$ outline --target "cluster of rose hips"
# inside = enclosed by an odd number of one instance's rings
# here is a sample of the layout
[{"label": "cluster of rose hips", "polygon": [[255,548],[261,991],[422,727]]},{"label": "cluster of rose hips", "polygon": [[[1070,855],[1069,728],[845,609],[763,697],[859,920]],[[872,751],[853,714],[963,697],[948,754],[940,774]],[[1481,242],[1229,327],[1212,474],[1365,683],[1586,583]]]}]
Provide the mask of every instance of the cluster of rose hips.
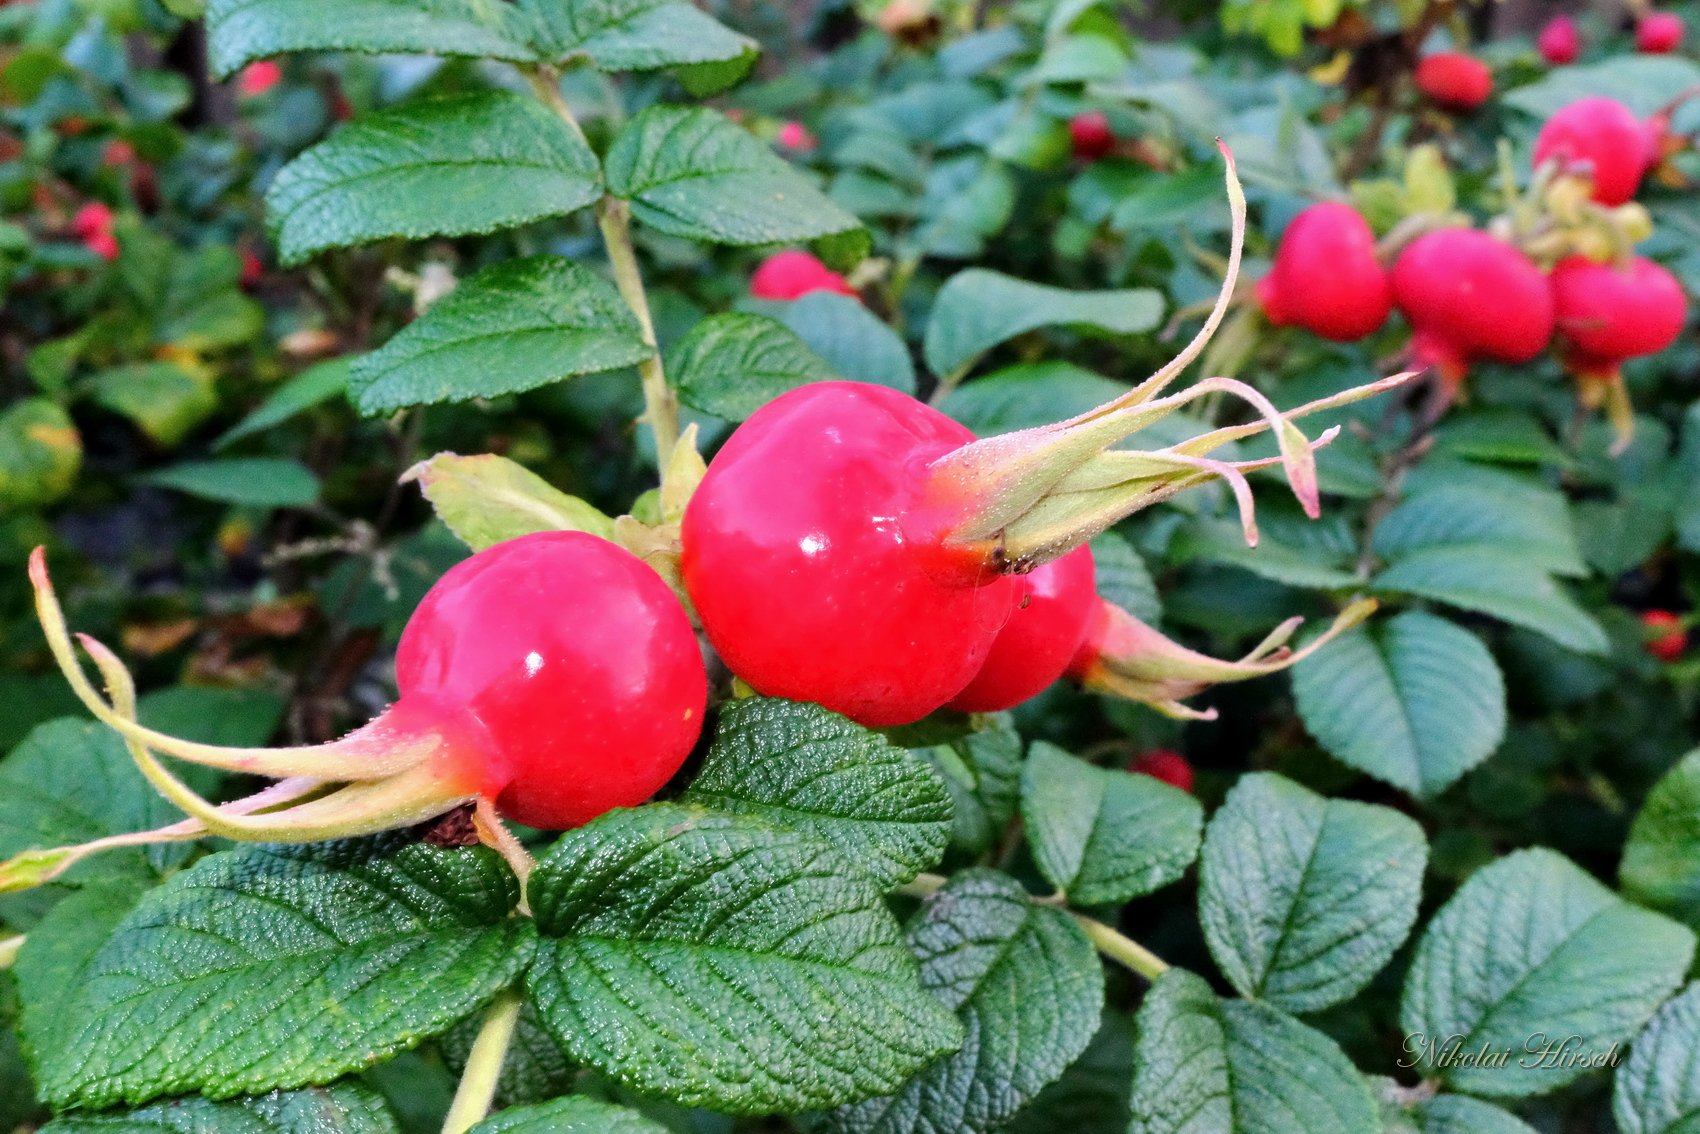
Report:
[{"label": "cluster of rose hips", "polygon": [[[1670,54],[1678,49],[1686,32],[1683,18],[1676,13],[1650,11],[1640,16],[1636,22],[1635,39],[1637,50],[1644,54]],[[1572,17],[1561,15],[1552,19],[1543,27],[1536,40],[1537,50],[1544,60],[1551,65],[1560,66],[1575,62],[1580,56],[1583,44],[1579,29]]]},{"label": "cluster of rose hips", "polygon": [[1638,209],[1615,212],[1632,201],[1648,164],[1648,127],[1618,101],[1595,97],[1572,103],[1545,122],[1534,146],[1534,162],[1547,172],[1545,205],[1553,216],[1527,232],[1444,227],[1423,233],[1396,249],[1380,249],[1365,218],[1347,204],[1325,203],[1306,209],[1286,228],[1269,273],[1256,285],[1256,297],[1272,324],[1299,326],[1334,341],[1355,341],[1379,330],[1395,306],[1411,327],[1410,362],[1432,371],[1450,398],[1475,360],[1526,363],[1538,357],[1556,337],[1560,356],[1581,382],[1583,400],[1591,405],[1621,401],[1621,366],[1626,360],[1664,350],[1674,342],[1685,322],[1688,304],[1682,286],[1665,268],[1630,251]]},{"label": "cluster of rose hips", "polygon": [[71,219],[69,227],[71,233],[85,248],[106,260],[111,261],[118,257],[120,249],[114,230],[115,214],[109,206],[100,202],[91,202],[78,209]]}]

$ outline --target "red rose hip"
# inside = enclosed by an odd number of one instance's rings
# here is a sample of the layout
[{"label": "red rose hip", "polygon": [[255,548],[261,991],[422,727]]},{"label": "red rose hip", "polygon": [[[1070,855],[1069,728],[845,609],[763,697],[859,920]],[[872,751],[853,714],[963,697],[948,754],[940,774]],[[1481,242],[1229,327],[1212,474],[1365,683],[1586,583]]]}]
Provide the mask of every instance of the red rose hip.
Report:
[{"label": "red rose hip", "polygon": [[1100,111],[1089,111],[1077,115],[1069,121],[1069,130],[1072,152],[1077,159],[1088,162],[1094,161],[1109,154],[1115,145],[1116,139],[1106,115]]},{"label": "red rose hip", "polygon": [[1142,754],[1129,763],[1127,770],[1132,773],[1146,775],[1189,793],[1194,789],[1194,774],[1190,763],[1181,755],[1171,750],[1155,749]]},{"label": "red rose hip", "polygon": [[1426,56],[1418,64],[1415,79],[1418,90],[1429,102],[1443,109],[1454,112],[1472,111],[1488,100],[1493,90],[1492,72],[1483,62],[1470,55],[1459,52],[1441,52]]},{"label": "red rose hip", "polygon": [[1642,17],[1637,23],[1635,37],[1638,51],[1647,54],[1666,54],[1676,51],[1684,37],[1685,27],[1682,16],[1671,12],[1652,12]]},{"label": "red rose hip", "polygon": [[1661,351],[1675,342],[1687,318],[1687,299],[1682,285],[1667,269],[1643,257],[1635,257],[1625,266],[1597,262],[1575,254],[1556,264],[1551,277],[1557,329],[1563,342],[1566,361],[1583,376],[1607,379],[1615,378],[1623,361]]},{"label": "red rose hip", "polygon": [[1646,137],[1643,125],[1627,106],[1606,97],[1590,97],[1571,103],[1554,114],[1543,126],[1534,144],[1533,159],[1536,166],[1557,160],[1563,173],[1590,178],[1593,199],[1609,207],[1626,203],[1634,196],[1646,165]]},{"label": "red rose hip", "polygon": [[1002,711],[1030,699],[1061,678],[1080,648],[1097,605],[1094,564],[1090,548],[1083,545],[1059,559],[1047,563],[1016,580],[1021,595],[1015,611],[993,641],[984,663],[971,682],[947,704],[949,708],[970,712]]},{"label": "red rose hip", "polygon": [[777,253],[763,260],[751,277],[751,293],[754,298],[783,301],[793,300],[811,292],[825,290],[849,296],[857,294],[841,274],[835,273],[816,257],[805,251],[794,249]]},{"label": "red rose hip", "polygon": [[1549,344],[1554,328],[1553,300],[1546,276],[1521,251],[1487,233],[1468,229],[1447,229],[1423,235],[1406,247],[1395,264],[1391,279],[1396,302],[1413,329],[1411,348],[1414,365],[1435,368],[1449,389],[1456,389],[1474,359],[1519,363],[1531,361]]},{"label": "red rose hip", "polygon": [[1281,239],[1270,273],[1256,284],[1256,295],[1268,319],[1275,325],[1298,325],[1321,337],[1341,342],[1358,340],[1381,328],[1392,307],[1392,292],[1388,274],[1377,259],[1374,234],[1358,211],[1342,203],[1326,202],[1306,208],[1288,226]]},{"label": "red rose hip", "polygon": [[1572,63],[1579,57],[1581,49],[1581,38],[1574,20],[1567,16],[1561,15],[1555,17],[1546,24],[1537,38],[1537,49],[1546,62],[1555,66]]},{"label": "red rose hip", "polygon": [[1659,660],[1668,663],[1673,663],[1681,659],[1687,650],[1687,633],[1682,624],[1682,619],[1673,612],[1662,610],[1648,610],[1641,615],[1641,622],[1650,634],[1645,646],[1648,653]]}]

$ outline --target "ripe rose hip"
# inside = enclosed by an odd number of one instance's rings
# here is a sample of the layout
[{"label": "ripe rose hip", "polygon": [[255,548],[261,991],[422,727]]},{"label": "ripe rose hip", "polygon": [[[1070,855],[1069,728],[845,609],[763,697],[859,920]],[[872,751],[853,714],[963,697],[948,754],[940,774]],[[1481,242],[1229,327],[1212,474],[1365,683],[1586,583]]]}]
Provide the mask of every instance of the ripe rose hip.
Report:
[{"label": "ripe rose hip", "polygon": [[249,64],[239,72],[236,82],[238,92],[241,96],[249,98],[260,96],[277,86],[283,78],[283,69],[278,62],[271,60],[261,60]]},{"label": "ripe rose hip", "polygon": [[72,217],[69,230],[77,237],[86,239],[99,233],[111,231],[114,221],[114,212],[109,206],[99,202],[93,202],[80,207]]},{"label": "ripe rose hip", "polygon": [[1033,697],[1062,677],[1081,645],[1098,602],[1091,548],[1083,546],[1016,579],[1021,597],[1007,624],[997,633],[984,662],[972,681],[947,704],[951,708],[968,712],[993,712],[1011,708]]},{"label": "ripe rose hip", "polygon": [[1132,773],[1150,776],[1188,793],[1192,793],[1194,786],[1194,774],[1190,763],[1181,755],[1171,750],[1155,749],[1142,754],[1129,763],[1127,770]]},{"label": "ripe rose hip", "polygon": [[1670,12],[1652,12],[1642,17],[1637,23],[1635,37],[1638,51],[1648,54],[1664,54],[1674,52],[1682,41],[1686,29],[1681,15]]},{"label": "ripe rose hip", "polygon": [[1674,663],[1683,657],[1687,649],[1687,633],[1682,624],[1682,619],[1673,612],[1662,610],[1648,610],[1642,614],[1641,620],[1645,628],[1652,633],[1645,646],[1648,653],[1665,663]]},{"label": "ripe rose hip", "polygon": [[1274,325],[1298,325],[1321,337],[1342,342],[1359,340],[1381,328],[1392,307],[1392,291],[1388,275],[1377,259],[1374,236],[1366,220],[1354,209],[1342,203],[1326,202],[1306,208],[1288,226],[1281,239],[1270,273],[1256,284],[1256,295],[1265,314]]},{"label": "ripe rose hip", "polygon": [[1625,105],[1609,98],[1591,97],[1571,103],[1554,114],[1544,125],[1534,145],[1533,160],[1536,167],[1556,159],[1565,173],[1592,178],[1592,198],[1607,207],[1626,203],[1634,196],[1646,164],[1646,141],[1643,125]]},{"label": "ripe rose hip", "polygon": [[925,496],[927,463],[974,440],[970,432],[932,408],[892,389],[852,382],[821,382],[783,394],[740,425],[713,460],[687,508],[682,526],[682,578],[709,640],[732,671],[762,694],[815,702],[873,727],[917,721],[961,692],[978,672],[1020,597],[1016,577],[996,574],[980,553],[944,545],[945,516],[934,514]]},{"label": "ripe rose hip", "polygon": [[771,300],[793,300],[811,292],[823,290],[854,297],[857,293],[839,273],[834,272],[816,257],[806,251],[792,249],[773,254],[761,263],[751,277],[751,293],[755,298]]},{"label": "ripe rose hip", "polygon": [[1072,152],[1075,158],[1088,163],[1110,154],[1116,143],[1116,139],[1106,114],[1100,111],[1088,111],[1074,116],[1068,123]]},{"label": "ripe rose hip", "polygon": [[1553,299],[1546,275],[1519,250],[1484,232],[1468,229],[1446,229],[1424,235],[1407,246],[1392,269],[1394,299],[1413,329],[1411,348],[1413,365],[1436,368],[1446,389],[1455,390],[1476,358],[1515,363],[1531,362],[1549,344],[1554,328]]},{"label": "ripe rose hip", "polygon": [[1537,39],[1537,49],[1546,62],[1555,66],[1572,63],[1579,57],[1581,49],[1580,34],[1574,21],[1568,16],[1561,15],[1553,18],[1544,26]]},{"label": "ripe rose hip", "polygon": [[810,152],[817,148],[818,140],[802,123],[795,121],[787,121],[781,127],[777,135],[778,144],[787,149],[802,152]]},{"label": "ripe rose hip", "polygon": [[1491,96],[1493,89],[1492,72],[1484,63],[1472,56],[1461,52],[1441,52],[1426,56],[1419,62],[1415,77],[1418,90],[1432,104],[1451,112],[1467,112],[1476,109]]},{"label": "ripe rose hip", "polygon": [[1635,257],[1625,266],[1597,262],[1575,254],[1556,264],[1551,276],[1557,331],[1563,343],[1565,360],[1580,377],[1598,380],[1617,380],[1623,361],[1665,350],[1677,339],[1687,318],[1687,303],[1684,288],[1668,270],[1644,257]]},{"label": "ripe rose hip", "polygon": [[[62,671],[92,713],[130,740],[176,757],[224,769],[285,778],[270,791],[294,789],[293,799],[328,782],[348,785],[279,811],[227,813],[191,796],[168,796],[215,832],[238,837],[307,841],[364,834],[419,822],[475,799],[493,801],[500,814],[532,826],[557,830],[579,825],[612,808],[638,804],[664,785],[691,752],[703,724],[707,690],[705,666],[692,625],[676,595],[653,569],[614,543],[584,533],[548,531],[496,544],[455,565],[432,586],[402,632],[395,664],[399,699],[375,720],[334,743],[296,748],[246,749],[196,744],[147,730],[100,698],[80,670],[39,549],[30,565],[42,622]],[[109,650],[87,637],[82,641],[112,688],[129,679]]]}]

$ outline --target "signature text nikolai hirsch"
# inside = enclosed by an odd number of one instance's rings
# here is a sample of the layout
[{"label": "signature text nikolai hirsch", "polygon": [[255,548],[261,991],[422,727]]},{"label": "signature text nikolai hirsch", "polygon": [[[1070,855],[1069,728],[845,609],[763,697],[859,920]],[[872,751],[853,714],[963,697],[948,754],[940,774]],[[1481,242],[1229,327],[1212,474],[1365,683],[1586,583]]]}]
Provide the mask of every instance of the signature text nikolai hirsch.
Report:
[{"label": "signature text nikolai hirsch", "polygon": [[1434,1071],[1475,1068],[1492,1069],[1514,1066],[1525,1069],[1577,1069],[1616,1068],[1622,1057],[1617,1043],[1604,1050],[1595,1049],[1580,1035],[1557,1037],[1543,1032],[1530,1035],[1520,1051],[1510,1047],[1497,1047],[1486,1041],[1478,1047],[1466,1047],[1470,1037],[1461,1034],[1434,1036],[1424,1033],[1411,1033],[1405,1037],[1404,1055],[1397,1063],[1403,1069],[1421,1068]]}]

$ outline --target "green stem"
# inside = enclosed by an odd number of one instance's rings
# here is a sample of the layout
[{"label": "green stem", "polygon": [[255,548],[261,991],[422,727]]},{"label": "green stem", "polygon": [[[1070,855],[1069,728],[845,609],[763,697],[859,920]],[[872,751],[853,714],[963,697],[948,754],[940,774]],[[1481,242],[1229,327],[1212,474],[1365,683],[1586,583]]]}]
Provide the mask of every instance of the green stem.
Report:
[{"label": "green stem", "polygon": [[25,935],[17,935],[8,938],[0,939],[0,971],[8,970],[13,966],[26,939]]},{"label": "green stem", "polygon": [[491,1109],[502,1068],[517,1024],[522,1002],[520,995],[513,989],[504,992],[492,1003],[472,1047],[443,1127],[443,1134],[463,1134],[485,1118]]},{"label": "green stem", "polygon": [[[1099,952],[1149,981],[1154,981],[1171,966],[1143,946],[1102,922],[1073,911],[1066,911]],[[896,892],[913,897],[927,897],[941,890],[950,881],[942,875],[922,873],[911,882],[897,888]],[[1050,905],[1056,904],[1043,898],[1030,898],[1035,904]]]},{"label": "green stem", "polygon": [[[598,223],[617,288],[639,323],[642,339],[654,353],[638,365],[646,407],[646,416],[655,437],[658,467],[664,475],[679,437],[679,403],[666,381],[653,324],[653,320],[632,240],[629,203],[619,198],[607,195],[597,204]],[[558,72],[551,67],[539,67],[527,71],[527,76],[537,97],[568,125],[574,134],[588,145],[583,131],[560,89]]]},{"label": "green stem", "polygon": [[598,220],[617,288],[638,320],[643,340],[655,353],[638,365],[646,406],[646,416],[655,437],[658,467],[665,472],[679,437],[679,407],[676,397],[666,381],[649,307],[632,240],[629,204],[621,198],[604,197],[597,207]]}]

